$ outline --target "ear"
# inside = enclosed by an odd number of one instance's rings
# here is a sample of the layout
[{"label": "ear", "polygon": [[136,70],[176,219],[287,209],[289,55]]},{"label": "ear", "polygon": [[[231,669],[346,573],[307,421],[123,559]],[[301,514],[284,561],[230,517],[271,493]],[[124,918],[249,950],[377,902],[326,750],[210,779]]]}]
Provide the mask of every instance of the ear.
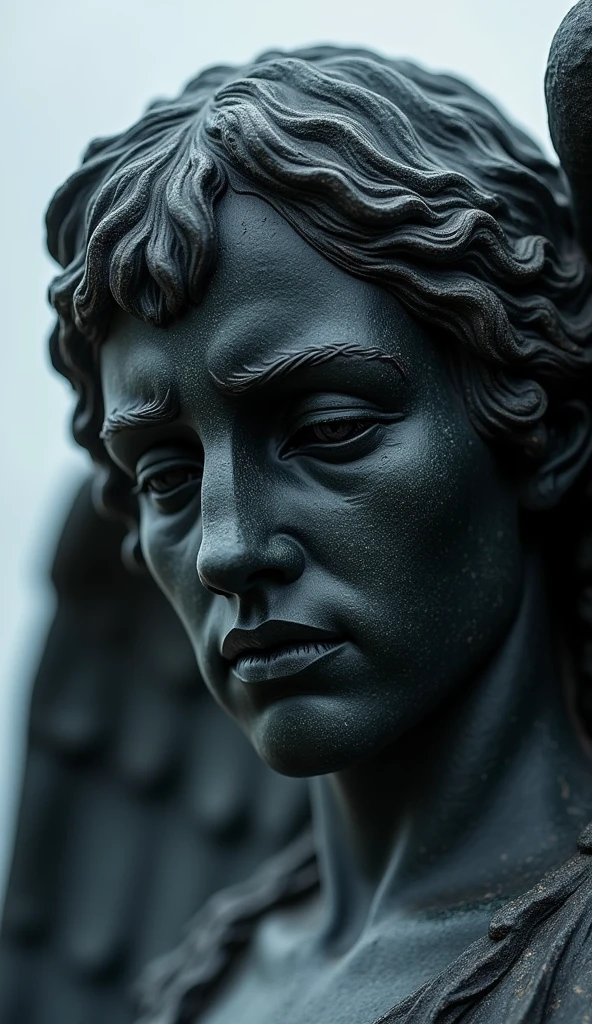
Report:
[{"label": "ear", "polygon": [[519,486],[519,499],[524,507],[533,510],[550,509],[557,505],[576,481],[592,456],[592,409],[582,400],[570,400],[559,405],[547,421],[548,439],[544,458],[538,465],[536,471],[523,478]]}]

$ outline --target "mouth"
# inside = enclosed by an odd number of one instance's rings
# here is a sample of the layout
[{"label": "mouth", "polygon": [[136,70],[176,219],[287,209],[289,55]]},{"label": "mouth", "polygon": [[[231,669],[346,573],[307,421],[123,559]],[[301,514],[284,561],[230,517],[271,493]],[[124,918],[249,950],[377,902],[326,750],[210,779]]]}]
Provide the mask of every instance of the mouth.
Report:
[{"label": "mouth", "polygon": [[254,683],[296,675],[344,645],[344,639],[334,633],[307,625],[271,620],[252,630],[232,629],[222,643],[222,656],[230,662],[231,671],[244,683]]},{"label": "mouth", "polygon": [[251,651],[234,659],[231,666],[233,671],[243,682],[250,683],[295,675],[343,645],[343,641],[335,642],[315,642],[292,643],[259,652]]}]

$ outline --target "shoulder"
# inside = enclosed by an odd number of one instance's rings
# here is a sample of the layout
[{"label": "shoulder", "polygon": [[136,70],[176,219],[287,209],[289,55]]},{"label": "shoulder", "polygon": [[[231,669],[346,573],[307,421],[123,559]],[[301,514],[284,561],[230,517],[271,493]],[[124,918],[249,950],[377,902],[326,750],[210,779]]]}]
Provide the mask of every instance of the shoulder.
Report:
[{"label": "shoulder", "polygon": [[173,1024],[182,1020],[197,1019],[212,991],[233,964],[239,952],[248,945],[260,920],[274,909],[297,901],[318,888],[318,870],[311,833],[307,831],[283,851],[265,862],[247,881],[220,891],[210,898],[191,923],[185,939],[177,949],[148,968],[136,986],[137,1024]]},{"label": "shoulder", "polygon": [[514,1024],[585,1024],[592,1021],[592,829],[589,825],[580,838],[578,854],[545,877],[528,892],[502,907],[492,918],[488,934],[473,944],[443,972],[420,991],[392,1010],[378,1024],[442,1024],[462,1020],[464,1024],[488,1024],[492,1021],[510,1021]]}]

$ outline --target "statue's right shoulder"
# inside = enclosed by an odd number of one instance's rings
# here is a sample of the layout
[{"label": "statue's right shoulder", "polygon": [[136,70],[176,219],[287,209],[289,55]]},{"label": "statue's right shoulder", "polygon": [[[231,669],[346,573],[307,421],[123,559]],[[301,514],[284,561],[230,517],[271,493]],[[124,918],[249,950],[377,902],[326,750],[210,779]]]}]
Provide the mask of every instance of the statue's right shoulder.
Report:
[{"label": "statue's right shoulder", "polygon": [[158,960],[145,971],[137,988],[138,1024],[176,1024],[181,1021],[197,1020],[211,994],[233,963],[237,954],[247,946],[260,919],[275,909],[297,901],[317,889],[319,882],[317,862],[311,832],[307,830],[280,853],[268,860],[246,881],[222,890],[212,896],[194,918],[187,931],[186,939],[171,954]]}]

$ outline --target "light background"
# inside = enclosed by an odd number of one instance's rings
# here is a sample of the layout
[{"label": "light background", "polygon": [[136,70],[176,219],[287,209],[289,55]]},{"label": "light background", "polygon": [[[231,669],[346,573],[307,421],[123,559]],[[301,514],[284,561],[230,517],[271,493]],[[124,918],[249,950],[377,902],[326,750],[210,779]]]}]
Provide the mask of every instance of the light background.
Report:
[{"label": "light background", "polygon": [[548,147],[542,82],[548,49],[555,30],[572,3],[565,0],[303,0],[15,0],[0,16],[0,286],[1,292],[0,409],[0,887],[5,871],[21,770],[29,679],[52,611],[52,597],[46,577],[53,538],[86,461],[68,440],[68,418],[71,405],[69,389],[50,372],[45,350],[51,318],[44,296],[53,268],[44,253],[43,211],[54,189],[74,169],[89,138],[124,129],[154,96],[174,94],[185,80],[206,64],[244,61],[263,49],[332,41],[374,47],[392,55],[409,57],[432,68],[455,71],[484,89]]}]

